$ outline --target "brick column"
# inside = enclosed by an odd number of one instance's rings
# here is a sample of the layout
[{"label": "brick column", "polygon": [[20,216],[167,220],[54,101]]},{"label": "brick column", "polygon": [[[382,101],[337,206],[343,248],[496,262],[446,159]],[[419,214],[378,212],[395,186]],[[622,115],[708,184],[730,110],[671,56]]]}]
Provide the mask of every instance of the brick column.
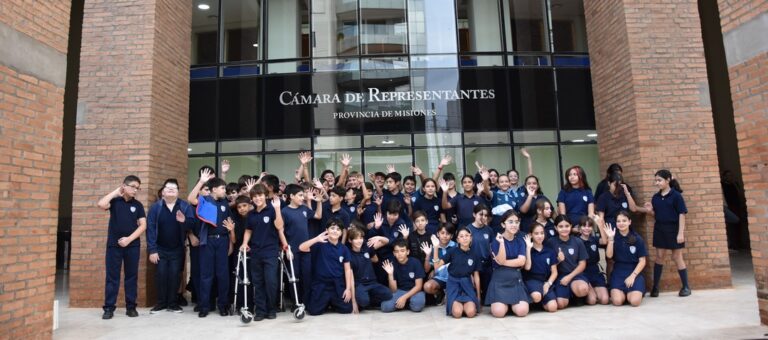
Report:
[{"label": "brick column", "polygon": [[71,4],[67,1],[34,2],[15,0],[0,1],[0,108],[1,125],[0,132],[0,327],[1,337],[10,339],[29,338],[50,338],[52,334],[56,243],[62,138],[63,103],[66,72],[67,39]]},{"label": "brick column", "polygon": [[[186,183],[188,128],[189,56],[190,50],[191,2],[182,0],[146,0],[124,1],[93,0],[85,2],[84,10],[75,155],[75,173],[73,199],[72,244],[70,279],[70,305],[76,307],[102,307],[104,296],[105,266],[104,255],[107,236],[108,213],[96,207],[97,200],[118,186],[125,175],[134,174],[142,179],[142,190],[137,197],[148,209],[165,177],[176,177],[180,183]],[[145,237],[142,237],[142,250],[139,274],[139,306],[145,306],[154,303],[153,277],[148,272]],[[123,284],[117,304],[123,305]]]},{"label": "brick column", "polygon": [[768,30],[768,2],[755,0],[747,1],[727,1],[719,0],[718,4],[731,88],[731,92],[745,194],[747,201],[750,237],[761,322],[768,325],[768,185],[768,137],[765,132],[768,125],[768,69],[768,39],[765,34]]},{"label": "brick column", "polygon": [[[727,287],[731,284],[712,112],[708,94],[708,86],[700,23],[696,1],[637,1],[608,0],[604,1],[584,1],[593,83],[594,102],[602,168],[615,161],[623,165],[625,178],[634,187],[639,202],[647,202],[657,190],[653,185],[653,175],[658,169],[667,168],[680,180],[688,207],[685,254],[692,289]],[[679,280],[674,263],[667,259],[661,289],[679,290]],[[652,240],[653,222],[641,219],[634,222],[650,247]],[[646,269],[646,278],[651,279],[655,251],[651,246],[651,261]]]}]

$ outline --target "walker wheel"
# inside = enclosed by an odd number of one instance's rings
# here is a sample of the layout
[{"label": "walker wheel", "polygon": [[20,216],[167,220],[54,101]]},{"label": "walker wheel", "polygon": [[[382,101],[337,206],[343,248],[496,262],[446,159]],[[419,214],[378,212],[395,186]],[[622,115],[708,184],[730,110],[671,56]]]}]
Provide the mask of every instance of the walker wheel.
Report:
[{"label": "walker wheel", "polygon": [[241,318],[240,318],[242,323],[247,324],[251,322],[252,320],[252,318],[251,317],[244,314],[241,314]]},{"label": "walker wheel", "polygon": [[305,313],[304,309],[300,308],[299,308],[295,310],[293,314],[295,319],[300,320],[304,318],[305,314]]}]

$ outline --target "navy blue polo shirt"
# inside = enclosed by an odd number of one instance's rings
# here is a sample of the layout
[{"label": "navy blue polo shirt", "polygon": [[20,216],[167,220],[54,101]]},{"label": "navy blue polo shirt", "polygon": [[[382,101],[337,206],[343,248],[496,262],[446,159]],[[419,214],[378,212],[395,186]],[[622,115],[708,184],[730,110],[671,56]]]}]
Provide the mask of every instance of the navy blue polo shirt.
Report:
[{"label": "navy blue polo shirt", "polygon": [[[547,197],[543,195],[534,195],[531,199],[530,207],[526,213],[520,212],[521,223],[520,226],[520,230],[524,232],[529,232],[531,224],[536,221],[537,214],[537,210],[536,206],[538,201],[543,199],[549,201]],[[525,197],[519,201],[518,209],[525,203]]]},{"label": "navy blue polo shirt", "polygon": [[439,224],[439,219],[441,211],[440,206],[440,198],[434,196],[430,199],[423,195],[420,195],[416,200],[413,205],[413,211],[422,211],[427,215],[428,225],[433,226],[436,232],[436,228]]},{"label": "navy blue polo shirt", "polygon": [[623,192],[619,193],[618,197],[614,196],[611,192],[605,192],[597,198],[595,211],[604,213],[604,219],[606,223],[610,223],[615,226],[616,218],[619,212],[623,210],[628,210],[629,207],[627,199]]},{"label": "navy blue polo shirt", "polygon": [[394,271],[393,275],[396,281],[398,290],[408,291],[414,287],[416,279],[423,279],[426,275],[424,271],[423,264],[416,259],[409,256],[407,262],[404,264],[399,263],[396,259],[393,262]]},{"label": "navy blue polo shirt", "polygon": [[359,204],[354,202],[351,204],[346,203],[348,202],[342,202],[342,208],[346,210],[352,220],[358,219],[357,210],[357,206],[358,208]]},{"label": "navy blue polo shirt", "polygon": [[545,238],[545,244],[550,238],[557,237],[557,231],[553,221],[551,220],[547,220],[547,222],[544,226]]},{"label": "navy blue polo shirt", "polygon": [[599,263],[600,257],[599,248],[601,247],[599,243],[599,238],[595,236],[589,236],[588,240],[581,239],[583,242],[588,256],[587,263],[588,265],[595,264]]},{"label": "navy blue polo shirt", "polygon": [[577,225],[581,216],[586,216],[588,213],[588,206],[590,203],[594,203],[594,198],[591,190],[584,188],[576,189],[572,188],[567,191],[563,189],[559,193],[557,199],[557,203],[564,203],[566,207],[566,213],[571,224],[573,225]]},{"label": "navy blue polo shirt", "polygon": [[402,208],[401,215],[407,214],[407,205],[405,204],[405,200],[404,196],[402,192],[398,192],[397,194],[393,194],[388,190],[383,190],[382,205],[382,210],[386,210],[389,206],[388,203],[392,200],[396,200],[400,202]]},{"label": "navy blue polo shirt", "polygon": [[298,251],[299,245],[309,239],[308,220],[313,218],[315,212],[307,207],[306,205],[302,205],[297,208],[293,208],[289,205],[282,208],[281,211],[284,223],[284,233],[292,251]]},{"label": "navy blue polo shirt", "polygon": [[376,277],[371,259],[375,253],[373,249],[367,247],[367,245],[363,244],[360,251],[356,252],[349,246],[350,256],[350,263],[354,276],[355,283],[360,284],[364,284],[371,283],[376,281]]},{"label": "navy blue polo shirt", "polygon": [[446,254],[442,257],[442,261],[447,264],[450,263],[448,270],[449,275],[455,278],[470,277],[474,272],[482,270],[482,268],[480,259],[475,252],[473,252],[471,248],[467,251],[462,250],[460,246],[456,246],[447,250]]},{"label": "navy blue polo shirt", "polygon": [[277,256],[279,252],[279,238],[277,230],[274,223],[275,219],[275,209],[268,204],[259,211],[258,208],[251,210],[247,216],[246,228],[252,232],[249,242],[249,246],[253,257],[260,258],[268,258]]},{"label": "navy blue polo shirt", "polygon": [[481,228],[474,227],[474,224],[469,224],[466,228],[470,230],[472,237],[471,250],[484,262],[491,260],[491,242],[494,242],[496,233],[491,226],[485,226]]},{"label": "navy blue polo shirt", "polygon": [[351,257],[349,249],[339,241],[335,244],[328,242],[323,243],[319,242],[314,244],[310,249],[312,257],[312,274],[313,280],[323,282],[339,282],[343,284],[343,279],[345,278],[344,263],[349,263]]},{"label": "navy blue polo shirt", "polygon": [[170,211],[164,201],[158,217],[157,226],[158,226],[157,235],[157,245],[164,249],[176,249],[182,246],[180,235],[182,233],[183,225],[176,220],[176,212],[180,210],[180,206],[178,199]]},{"label": "navy blue polo shirt", "polygon": [[554,251],[546,246],[543,246],[540,251],[533,247],[531,249],[531,269],[528,271],[523,271],[523,276],[525,280],[533,279],[543,281],[547,281],[551,274],[551,266],[558,264],[557,256],[557,252]]},{"label": "navy blue polo shirt", "polygon": [[[632,270],[638,263],[641,257],[647,257],[648,255],[647,249],[644,240],[635,232],[630,230],[626,237],[622,235],[618,230],[615,236],[613,245],[614,249],[613,259],[618,269],[619,267]],[[634,242],[630,242],[629,237],[630,235],[634,235]]]},{"label": "navy blue polo shirt", "polygon": [[554,251],[557,257],[558,249],[563,251],[565,259],[558,266],[558,275],[561,277],[570,274],[578,265],[580,261],[589,259],[584,243],[580,238],[571,236],[567,241],[563,241],[558,237],[551,238],[547,241],[547,245]]},{"label": "navy blue polo shirt", "polygon": [[208,229],[208,235],[228,235],[229,231],[224,227],[223,222],[228,218],[232,218],[233,222],[237,220],[231,211],[229,206],[229,202],[226,198],[222,198],[217,200],[210,196],[200,196],[211,204],[216,205],[217,215],[217,226],[215,227],[207,223],[205,223]]},{"label": "navy blue polo shirt", "polygon": [[[112,199],[110,202],[110,217],[108,227],[108,232],[107,247],[119,247],[118,242],[120,238],[130,236],[138,227],[138,220],[142,218],[146,218],[146,213],[144,209],[143,204],[134,198],[127,201],[121,196]],[[140,238],[137,238],[127,246],[130,247],[136,247],[140,246]]]},{"label": "navy blue polo shirt", "polygon": [[343,223],[342,230],[349,228],[350,223],[351,219],[347,209],[345,209],[343,203],[337,211],[333,211],[329,202],[325,202],[323,205],[322,217],[321,218],[320,225],[323,230],[327,227],[327,222],[332,218],[336,218],[340,219]]},{"label": "navy blue polo shirt", "polygon": [[473,212],[475,206],[482,203],[487,205],[487,200],[476,195],[469,197],[464,194],[460,194],[450,199],[450,203],[454,210],[455,210],[458,217],[458,223],[457,227],[462,227],[466,226],[474,221]]},{"label": "navy blue polo shirt", "polygon": [[389,243],[381,247],[377,250],[378,255],[381,260],[386,259],[390,259],[394,257],[392,255],[394,242],[398,239],[402,239],[403,235],[399,231],[400,226],[405,224],[402,218],[398,218],[393,225],[390,225],[385,218],[382,226],[378,229],[372,228],[370,234],[374,236],[383,236],[389,238]]},{"label": "navy blue polo shirt", "polygon": [[660,192],[653,195],[651,203],[652,203],[655,216],[655,220],[657,224],[663,224],[667,225],[671,224],[676,225],[679,223],[679,214],[687,214],[687,208],[682,195],[674,189],[671,189],[667,195],[662,195]]},{"label": "navy blue polo shirt", "polygon": [[378,211],[378,207],[376,204],[370,203],[369,204],[365,206],[361,215],[360,214],[360,219],[362,223],[366,226],[371,223],[374,222],[374,217],[375,215]]},{"label": "navy blue polo shirt", "polygon": [[[516,235],[512,241],[508,240],[505,238],[503,239],[506,255],[506,260],[512,260],[516,259],[520,256],[526,257],[526,245],[524,240]],[[494,240],[491,244],[491,249],[494,254],[498,254],[500,247],[500,243],[494,239]],[[492,261],[493,268],[495,269],[501,266],[495,261]]]}]

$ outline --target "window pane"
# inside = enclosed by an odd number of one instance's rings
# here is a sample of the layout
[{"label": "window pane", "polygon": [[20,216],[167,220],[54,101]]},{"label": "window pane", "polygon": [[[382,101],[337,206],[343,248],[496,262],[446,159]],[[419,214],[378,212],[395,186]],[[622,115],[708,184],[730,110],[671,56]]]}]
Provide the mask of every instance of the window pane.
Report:
[{"label": "window pane", "polygon": [[310,39],[309,32],[308,0],[269,0],[267,10],[268,26],[267,32],[268,38],[268,59],[308,58],[310,56],[309,49],[309,43]]},{"label": "window pane", "polygon": [[572,142],[576,143],[597,141],[597,134],[595,130],[561,130],[560,132],[561,142]]},{"label": "window pane", "polygon": [[504,17],[505,21],[507,50],[511,52],[524,51],[548,51],[549,47],[547,29],[547,25],[545,20],[546,4],[546,0],[504,0],[504,6],[505,10]]},{"label": "window pane", "polygon": [[315,150],[341,149],[354,148],[360,148],[360,136],[330,136],[328,137],[316,136],[314,146]]},{"label": "window pane", "polygon": [[582,0],[553,0],[551,4],[552,25],[554,44],[554,50],[560,52],[588,52],[586,30],[583,4]]},{"label": "window pane", "polygon": [[312,0],[313,48],[313,57],[323,57],[347,55],[358,55],[357,0]]},{"label": "window pane", "polygon": [[217,59],[218,19],[219,6],[216,0],[211,2],[201,3],[193,2],[192,18],[191,57],[191,65],[216,63]]},{"label": "window pane", "polygon": [[453,0],[408,0],[408,20],[410,52],[413,54],[426,54],[457,53],[456,34],[456,20]]},{"label": "window pane", "polygon": [[216,109],[217,104],[216,95],[216,87],[217,83],[214,79],[207,81],[190,81],[189,124],[189,142],[214,140],[215,134],[214,122],[217,114]]},{"label": "window pane", "polygon": [[[195,186],[198,181],[200,176],[198,172],[201,167],[207,165],[216,168],[216,162],[214,157],[188,157],[188,171],[186,192],[189,192]],[[186,197],[186,195],[179,195],[182,197]]]},{"label": "window pane", "polygon": [[458,67],[456,55],[439,55],[421,56],[417,56],[411,55],[410,58],[411,63],[411,67],[415,69],[422,68],[454,68]]},{"label": "window pane", "polygon": [[602,174],[599,167],[599,163],[598,146],[595,144],[589,144],[587,145],[562,145],[561,150],[563,167],[563,171],[571,166],[578,165],[582,167],[586,173],[588,182],[594,192]]},{"label": "window pane", "polygon": [[[556,206],[555,202],[561,185],[561,172],[559,167],[557,146],[524,146],[531,157],[533,170],[534,174],[538,177],[540,186],[545,195],[549,198],[553,205]],[[527,167],[527,162],[520,152],[521,147],[514,147],[516,167],[520,175],[520,183],[522,184],[525,178],[529,175]]]},{"label": "window pane", "polygon": [[286,73],[311,72],[309,60],[301,60],[299,61],[282,62],[276,63],[271,63],[267,64],[267,71],[269,74]]},{"label": "window pane", "polygon": [[230,169],[227,175],[227,182],[237,182],[237,181],[241,175],[258,176],[262,171],[262,163],[261,156],[257,155],[248,155],[244,156],[221,156],[221,160],[228,160],[230,164]]},{"label": "window pane", "polygon": [[[415,149],[415,163],[424,173],[426,177],[431,177],[439,165],[441,160],[447,155],[451,155],[452,159],[451,163],[443,168],[442,174],[451,173],[457,178],[457,184],[461,176],[463,176],[463,165],[464,163],[462,149],[461,147],[433,147],[435,148],[419,149]],[[457,186],[460,192],[461,190],[460,183]]]},{"label": "window pane", "polygon": [[323,171],[328,169],[333,171],[336,176],[340,176],[342,167],[340,163],[340,160],[343,154],[349,154],[351,157],[351,161],[350,172],[355,171],[362,172],[362,153],[358,151],[324,151],[322,152],[315,152],[313,158],[314,166],[314,173],[313,177],[320,177],[320,175]]},{"label": "window pane", "polygon": [[219,153],[232,153],[255,152],[262,152],[262,140],[242,140],[240,141],[224,141],[219,143]]},{"label": "window pane", "polygon": [[556,128],[556,117],[553,72],[548,69],[509,69],[509,79],[510,103],[512,107],[512,124],[514,128],[523,129],[552,129]]},{"label": "window pane", "polygon": [[366,148],[387,147],[411,147],[411,136],[408,134],[400,135],[364,135],[364,144]]},{"label": "window pane", "polygon": [[499,55],[467,55],[463,56],[460,56],[460,65],[463,67],[483,67],[500,66],[504,66],[503,62],[504,58]]},{"label": "window pane", "polygon": [[219,82],[220,86],[219,107],[219,138],[224,139],[236,139],[259,138],[262,136],[260,117],[261,110],[259,106],[260,82],[258,78],[236,78],[234,79],[221,79]]},{"label": "window pane", "polygon": [[455,69],[424,69],[411,71],[411,86],[414,92],[418,93],[429,94],[429,97],[424,96],[420,99],[415,98],[412,102],[412,109],[417,113],[413,115],[414,132],[437,132],[460,131],[461,127],[461,110],[459,98],[448,95],[459,90],[459,72]]},{"label": "window pane", "polygon": [[279,151],[298,151],[305,151],[310,149],[310,140],[307,138],[298,138],[296,139],[268,139],[266,142],[266,149],[268,152]]},{"label": "window pane", "polygon": [[477,170],[475,163],[476,161],[490,169],[495,169],[502,173],[512,168],[511,152],[510,147],[481,147],[465,146],[465,161],[467,172],[473,175]]},{"label": "window pane", "polygon": [[204,142],[200,143],[188,143],[188,155],[196,155],[215,154],[215,142]]},{"label": "window pane", "polygon": [[317,59],[313,59],[313,72],[342,71],[355,71],[360,69],[360,63],[358,57],[352,58],[338,58],[340,59],[333,58]]},{"label": "window pane", "polygon": [[[378,133],[411,132],[411,117],[396,116],[395,113],[410,109],[412,102],[408,100],[404,100],[382,97],[379,93],[376,97],[368,95],[372,89],[378,93],[410,91],[410,79],[408,70],[395,69],[393,70],[378,70],[362,71],[363,90],[367,100],[361,105],[361,111],[370,111],[377,112],[382,116],[378,118],[366,118],[362,120],[363,128],[366,133]],[[384,114],[391,111],[392,115]]]},{"label": "window pane", "polygon": [[470,133],[464,133],[464,145],[483,144],[510,144],[510,139],[508,131],[498,131],[496,132],[490,131],[486,132]]},{"label": "window pane", "polygon": [[[312,79],[312,93],[321,94],[338,95],[339,102],[331,101],[330,103],[318,104],[314,109],[314,131],[315,135],[332,135],[359,134],[361,130],[360,124],[361,120],[368,119],[355,116],[352,113],[363,111],[362,108],[363,103],[357,98],[362,98],[360,92],[359,71],[343,71],[341,72],[325,72],[313,74]],[[342,115],[347,112],[350,115]]]},{"label": "window pane", "polygon": [[460,146],[462,144],[461,139],[461,134],[457,132],[458,133],[447,133],[440,132],[436,133],[422,133],[414,135],[414,141],[416,146],[430,146],[435,147],[443,145],[456,145]]},{"label": "window pane", "polygon": [[548,143],[557,141],[556,131],[539,131],[530,130],[526,131],[513,131],[513,139],[514,143],[518,144],[531,143]]},{"label": "window pane", "polygon": [[458,20],[459,52],[486,52],[501,51],[501,27],[499,23],[499,9],[497,0],[458,0],[457,3]]},{"label": "window pane", "polygon": [[261,0],[227,0],[222,2],[222,11],[223,41],[224,61],[232,61],[255,60],[261,59],[261,52],[263,47],[261,31],[262,27],[261,14]]},{"label": "window pane", "polygon": [[304,96],[312,94],[311,75],[307,74],[294,74],[292,75],[272,76],[263,78],[265,113],[264,132],[267,137],[298,137],[309,136],[311,132],[313,105],[297,103],[294,105],[285,105],[280,102],[291,102],[290,95],[285,94],[286,90],[294,94],[298,93]]},{"label": "window pane", "polygon": [[395,166],[397,172],[404,176],[410,174],[410,168],[412,164],[412,155],[410,149],[399,149],[397,150],[387,150],[365,151],[364,156],[365,168],[365,172],[369,173],[380,172],[386,172],[386,165],[391,164]]},{"label": "window pane", "polygon": [[407,53],[407,34],[405,4],[405,0],[360,0],[361,24],[361,54],[402,53]]},{"label": "window pane", "polygon": [[267,172],[276,175],[279,179],[288,183],[293,183],[294,179],[295,171],[298,167],[299,163],[298,157],[298,153],[291,153],[287,154],[267,154],[265,163]]},{"label": "window pane", "polygon": [[557,69],[557,82],[558,94],[557,94],[560,129],[595,129],[595,116],[593,104],[593,99],[591,78],[589,69]]},{"label": "window pane", "polygon": [[[500,93],[494,90],[494,98],[490,100],[490,93],[485,94],[486,98],[481,100],[482,93],[475,93],[476,97],[472,97],[461,100],[464,131],[484,131],[491,127],[494,129],[508,129],[510,125],[510,119],[508,103],[508,99],[506,93]],[[461,90],[482,90],[493,89],[498,90],[507,88],[506,70],[500,69],[460,69],[461,79]]]}]

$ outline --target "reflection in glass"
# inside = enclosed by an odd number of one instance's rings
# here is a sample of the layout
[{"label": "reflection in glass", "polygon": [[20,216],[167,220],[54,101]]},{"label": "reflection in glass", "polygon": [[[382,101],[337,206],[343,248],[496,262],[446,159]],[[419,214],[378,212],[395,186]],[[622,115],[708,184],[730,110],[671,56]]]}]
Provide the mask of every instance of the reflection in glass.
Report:
[{"label": "reflection in glass", "polygon": [[218,15],[219,10],[218,1],[207,1],[204,3],[193,2],[191,31],[192,35],[191,40],[191,65],[208,64],[216,63],[217,59]]},{"label": "reflection in glass", "polygon": [[354,57],[352,58],[325,58],[319,59],[317,58],[313,59],[313,72],[346,71],[355,71],[360,69],[360,63],[358,58]]},{"label": "reflection in glass", "polygon": [[441,160],[447,155],[451,155],[452,159],[451,163],[442,169],[441,176],[447,173],[452,173],[456,177],[457,189],[461,192],[460,179],[464,173],[463,169],[464,159],[461,147],[432,147],[434,148],[420,149],[415,149],[415,163],[423,171],[426,176],[431,178],[439,165]]},{"label": "reflection in glass", "polygon": [[554,89],[554,77],[551,69],[541,68],[515,68],[508,69],[509,79],[510,102],[512,109],[512,124],[515,129],[555,129],[557,124],[556,119],[556,111],[554,98],[555,94]]},{"label": "reflection in glass", "polygon": [[583,2],[582,0],[552,0],[551,5],[552,27],[552,32],[554,44],[554,50],[560,52],[588,52],[586,29]]},{"label": "reflection in glass", "polygon": [[[426,131],[427,132],[436,132],[459,131],[461,128],[461,112],[460,100],[456,99],[452,99],[446,95],[440,99],[412,100],[412,106],[413,110],[425,113],[414,116],[414,132]],[[459,72],[455,69],[428,69],[426,70],[412,70],[411,85],[413,91],[429,91],[430,94],[436,91],[443,94],[447,91],[454,93],[459,90]]]},{"label": "reflection in glass", "polygon": [[465,161],[467,172],[473,175],[477,170],[475,163],[476,161],[490,169],[495,169],[502,173],[512,168],[511,152],[510,147],[483,147],[465,146]]},{"label": "reflection in glass", "polygon": [[312,0],[312,35],[313,33],[312,49],[314,57],[325,57],[347,55],[354,55],[358,54],[358,49],[357,0]]},{"label": "reflection in glass", "polygon": [[461,55],[460,58],[460,65],[463,67],[482,67],[503,66],[503,62],[504,58],[500,55]]},{"label": "reflection in glass", "polygon": [[453,53],[457,53],[456,30],[456,19],[453,0],[408,0],[408,21],[410,53],[415,54],[430,54]]},{"label": "reflection in glass", "polygon": [[415,69],[422,68],[454,68],[458,67],[456,55],[451,54],[449,55],[411,55],[410,58],[411,63],[411,67]]},{"label": "reflection in glass", "polygon": [[529,143],[552,143],[557,141],[556,131],[551,130],[547,131],[526,130],[524,131],[513,131],[513,139],[514,143],[518,144]]},{"label": "reflection in glass", "polygon": [[223,141],[219,143],[219,153],[234,153],[257,152],[262,152],[262,140],[240,140],[238,141]]},{"label": "reflection in glass", "polygon": [[400,134],[398,135],[364,135],[364,147],[369,148],[381,148],[404,147],[411,147],[411,138],[410,134]]},{"label": "reflection in glass", "polygon": [[188,143],[188,155],[196,155],[215,154],[215,142],[199,142],[197,143]]},{"label": "reflection in glass", "polygon": [[361,24],[361,54],[385,54],[394,53],[398,54],[407,53],[407,32],[405,6],[405,0],[360,0]]},{"label": "reflection in glass", "polygon": [[279,151],[288,151],[292,150],[299,151],[306,151],[310,149],[310,140],[307,138],[293,138],[291,139],[268,139],[266,142],[266,151],[270,152]]},{"label": "reflection in glass", "polygon": [[[360,90],[359,71],[344,71],[342,72],[324,72],[312,74],[312,93],[320,95],[329,95],[333,101],[329,103],[315,105],[313,112],[314,126],[314,131],[316,135],[360,134],[360,121],[366,119],[352,116],[352,113],[361,111],[362,104]],[[338,102],[335,101],[334,95],[338,95]]]},{"label": "reflection in glass", "polygon": [[[507,87],[507,72],[503,69],[461,69],[461,90],[489,90],[494,89],[494,99],[469,98],[461,100],[463,119],[463,127],[465,131],[485,131],[490,129],[501,130],[509,129],[510,123],[510,119],[507,94],[505,90]],[[514,90],[513,86],[510,90]]]},{"label": "reflection in glass", "polygon": [[381,94],[383,93],[411,91],[409,73],[407,69],[396,69],[392,70],[384,69],[382,70],[369,70],[361,71],[362,77],[363,93],[365,100],[359,110],[378,115],[362,119],[363,128],[366,133],[373,133],[411,132],[411,118],[404,115],[405,110],[411,109],[411,102],[402,97],[395,97]]},{"label": "reflection in glass", "polygon": [[546,0],[503,0],[505,10],[504,15],[507,51],[511,52],[526,51],[549,51],[549,46],[547,28],[545,17],[546,9]]},{"label": "reflection in glass", "polygon": [[412,154],[410,149],[398,149],[394,150],[387,150],[365,151],[364,156],[365,172],[386,172],[386,166],[391,164],[394,165],[397,172],[404,176],[410,174],[410,168],[412,164]]},{"label": "reflection in glass", "polygon": [[497,0],[457,0],[459,48],[459,52],[488,52],[501,51],[501,27],[499,21],[499,9]]},{"label": "reflection in glass", "polygon": [[[267,8],[267,30],[268,48],[267,52],[269,60],[280,59],[306,58],[310,57],[309,44],[310,39],[309,30],[308,0],[269,0]],[[274,70],[274,72],[285,73],[277,70]],[[269,72],[273,72],[272,68]]]},{"label": "reflection in glass", "polygon": [[464,133],[464,145],[481,144],[509,144],[510,142],[509,133],[506,131],[488,131],[486,132]]},{"label": "reflection in glass", "polygon": [[223,44],[222,49],[224,53],[224,61],[228,62],[233,61],[254,60],[261,59],[261,52],[264,46],[262,40],[261,0],[228,0],[223,2],[222,10]]},{"label": "reflection in glass", "polygon": [[[541,189],[556,208],[556,200],[561,184],[561,171],[559,171],[559,159],[557,146],[524,146],[531,156],[534,174],[538,177]],[[514,150],[516,169],[519,172],[520,182],[523,183],[524,179],[529,175],[527,167],[527,160],[522,155],[520,151],[522,147],[515,147]]]},{"label": "reflection in glass", "polygon": [[[219,80],[219,139],[241,139],[258,138],[262,137],[261,120],[260,114],[262,111],[259,107],[260,103],[258,97],[261,87],[259,78],[233,78]],[[212,119],[205,119],[204,122],[207,122],[208,126],[212,126]]]},{"label": "reflection in glass", "polygon": [[462,143],[461,134],[457,132],[452,133],[444,132],[438,132],[436,133],[422,133],[414,134],[414,142],[416,146],[432,146],[434,147],[444,145],[455,145],[460,146]]},{"label": "reflection in glass", "polygon": [[589,142],[593,142],[597,141],[597,132],[594,129],[590,130],[560,130],[560,137],[562,142],[569,142],[578,143]]}]

